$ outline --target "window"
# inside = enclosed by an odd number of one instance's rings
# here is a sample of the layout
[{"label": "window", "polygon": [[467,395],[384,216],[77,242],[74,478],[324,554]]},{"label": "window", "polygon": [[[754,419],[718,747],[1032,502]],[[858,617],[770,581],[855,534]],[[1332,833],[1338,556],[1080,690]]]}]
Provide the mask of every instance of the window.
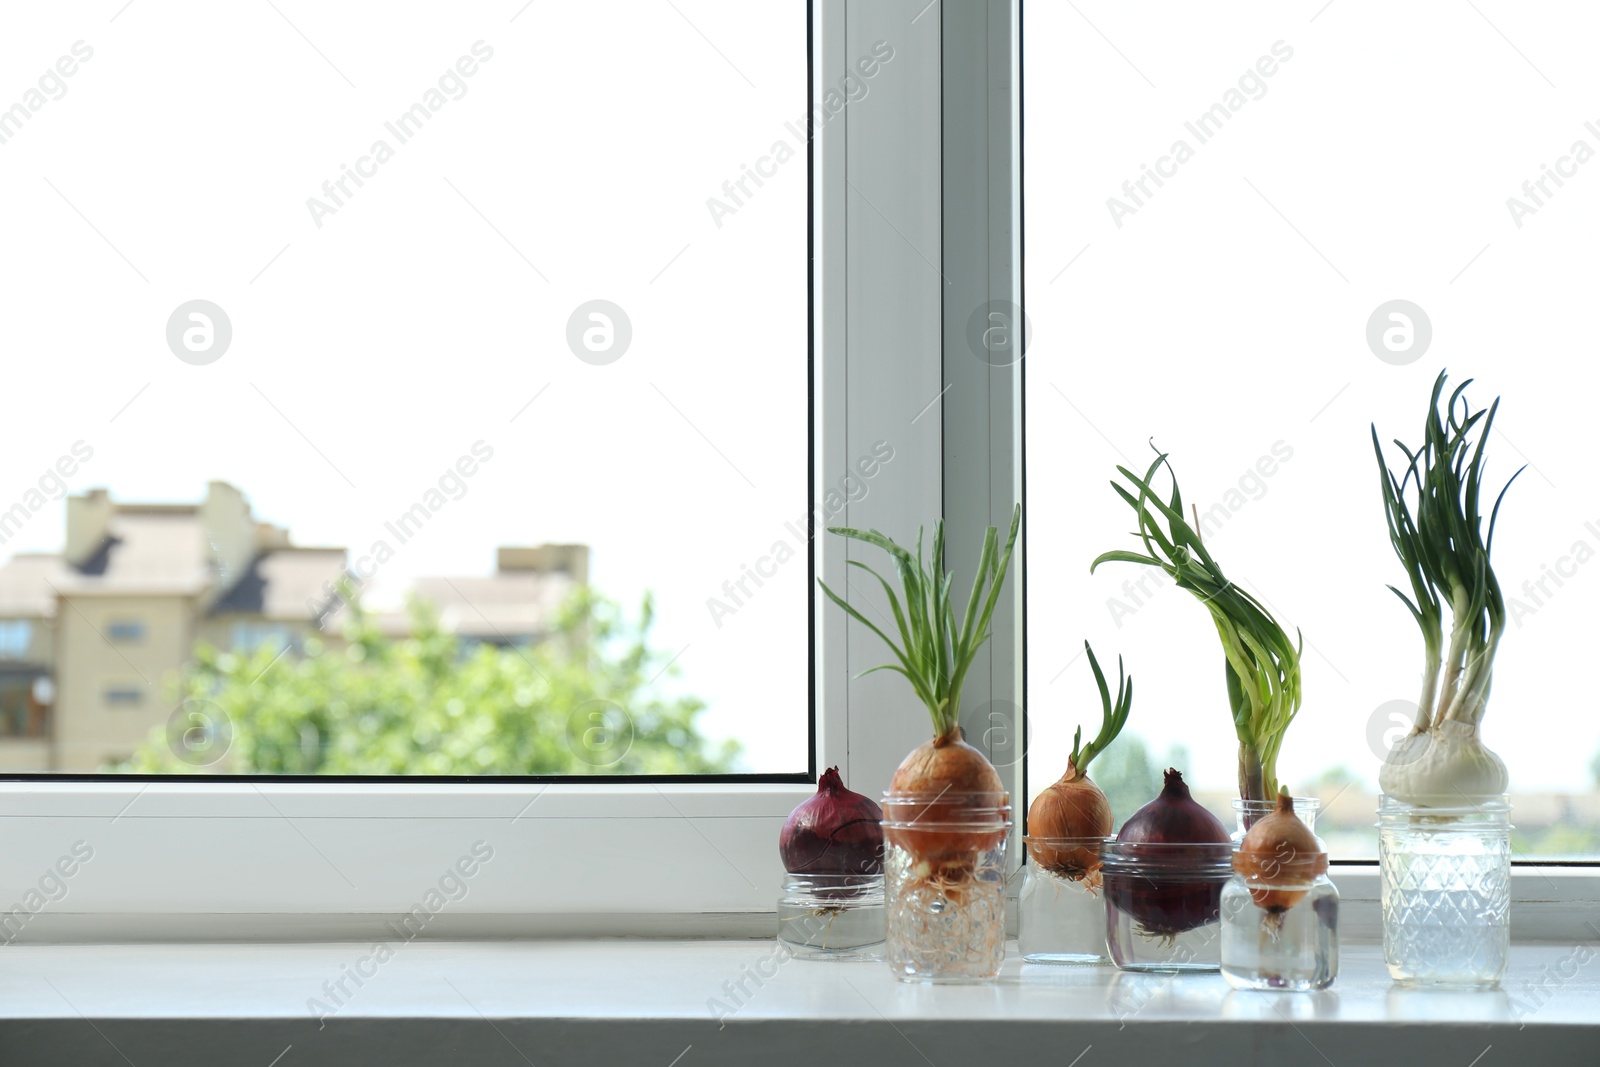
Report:
[{"label": "window", "polygon": [[[953,331],[946,345],[945,305],[976,307],[997,294],[1015,300],[1014,263],[994,259],[993,276],[972,274],[980,200],[957,198],[966,230],[957,248],[955,219],[946,217],[942,180],[963,166],[988,165],[976,144],[1001,144],[1010,136],[971,128],[958,147],[945,151],[937,109],[942,72],[954,70],[937,7],[918,17],[924,4],[772,5],[773,18],[787,19],[768,47],[750,36],[766,32],[744,6],[680,2],[668,22],[641,25],[653,52],[570,71],[558,96],[538,91],[539,64],[557,69],[575,53],[563,41],[587,39],[581,25],[546,22],[546,33],[526,33],[548,10],[534,5],[504,32],[528,58],[513,87],[522,115],[508,128],[503,115],[475,123],[471,109],[484,92],[452,102],[319,230],[288,240],[250,218],[237,239],[284,251],[252,285],[247,275],[236,286],[256,330],[267,331],[247,362],[226,355],[207,366],[191,367],[163,355],[150,365],[165,370],[141,397],[130,376],[126,394],[103,388],[109,414],[133,400],[113,425],[116,448],[87,440],[91,481],[72,484],[91,535],[108,504],[91,489],[138,437],[128,421],[192,370],[211,372],[245,401],[259,400],[258,389],[283,409],[253,430],[264,444],[248,450],[251,476],[239,485],[187,483],[170,498],[153,488],[155,466],[140,468],[126,499],[144,506],[105,537],[40,535],[41,553],[70,543],[88,576],[116,571],[117,557],[154,526],[175,520],[171,506],[249,517],[256,537],[276,550],[257,559],[315,575],[298,605],[311,620],[305,642],[328,641],[321,620],[337,626],[348,590],[337,580],[341,563],[356,571],[367,612],[378,625],[407,619],[404,596],[384,598],[384,570],[403,553],[420,578],[445,575],[509,637],[514,616],[496,615],[462,578],[482,578],[503,569],[583,573],[579,548],[592,548],[595,585],[604,566],[690,576],[697,558],[673,556],[658,545],[660,527],[681,526],[717,557],[710,588],[696,580],[692,607],[713,637],[673,646],[687,686],[692,661],[704,650],[731,657],[756,685],[725,706],[748,740],[761,728],[784,733],[783,753],[840,768],[868,792],[882,787],[927,720],[911,696],[882,673],[855,679],[851,665],[880,661],[876,639],[838,612],[810,611],[817,599],[807,569],[866,603],[867,593],[846,584],[845,551],[837,538],[809,535],[826,521],[878,527],[903,538],[949,506],[951,542],[975,545],[982,526],[1009,516],[1018,488],[1014,428],[1016,373],[997,375]],[[496,847],[494,866],[464,909],[495,929],[622,933],[653,921],[615,914],[638,911],[636,887],[646,877],[653,886],[649,907],[687,920],[695,929],[759,937],[779,882],[772,837],[787,812],[815,789],[802,764],[778,781],[611,778],[530,782],[489,775],[405,779],[228,780],[200,764],[205,776],[150,781],[13,779],[0,785],[18,822],[18,848],[47,850],[85,814],[104,817],[107,865],[93,884],[75,885],[72,924],[134,917],[142,936],[191,936],[211,911],[238,909],[216,922],[238,937],[245,926],[316,932],[299,915],[343,916],[355,938],[361,913],[380,913],[433,882],[435,854],[460,855],[460,842],[483,839]],[[359,537],[328,573],[313,556],[331,541],[287,505],[311,501],[320,522],[351,506],[352,494],[305,438],[338,462],[327,428],[384,414],[381,437],[360,441],[363,468],[381,474],[436,455],[423,442],[504,418],[510,430],[531,436],[514,454],[516,477],[492,494],[482,478],[497,457],[469,479],[470,495],[424,518],[426,485],[407,484],[397,504],[374,510],[371,536],[396,548],[382,565]],[[651,381],[688,416],[653,422],[649,407],[619,412],[604,390],[584,390],[581,376],[553,381],[544,395],[532,375],[535,334],[560,337],[579,301],[606,295],[584,280],[599,280],[628,262],[608,236],[631,231],[610,219],[627,208],[631,222],[644,212],[628,198],[650,201],[667,187],[690,205],[681,209],[709,234],[677,243],[641,276],[642,298],[610,299],[626,308],[636,327],[633,348],[616,363],[596,369],[576,359],[570,371],[613,370],[639,395],[661,404]],[[319,16],[314,24],[300,10],[283,9],[362,88],[346,95],[338,76],[312,51],[301,60],[260,60],[280,75],[283,62],[315,85],[252,113],[263,123],[251,144],[293,125],[295,138],[324,144],[331,156],[365,141],[374,115],[391,116],[391,101],[419,94],[407,71],[384,69],[389,41],[373,42],[370,13]],[[182,604],[149,605],[150,648],[192,626],[219,651],[231,635],[231,622],[260,615],[274,579],[239,553],[222,553],[199,573],[235,575],[237,593],[186,616]],[[585,169],[587,185],[553,211],[525,195],[531,146],[596,139],[596,159],[639,160]],[[577,228],[588,204],[602,207],[597,238],[561,245],[567,276],[584,283],[550,323],[538,309],[543,288],[516,250],[543,268],[529,235],[541,240],[549,226]],[[515,513],[515,533],[484,540],[504,550],[452,575],[429,538],[454,514],[486,527],[494,512],[484,497]],[[1019,585],[1007,585],[990,658],[976,665],[967,693],[1016,704]],[[776,303],[792,291],[763,269],[787,241],[809,242],[813,316],[790,322]],[[451,172],[531,113],[550,126],[495,151],[505,183],[490,178],[488,199]],[[203,757],[227,736],[203,704],[156,706],[188,751]],[[585,110],[590,96],[637,114],[640,100],[656,104],[648,140],[625,141],[625,156],[602,153],[614,125]],[[528,321],[522,345],[488,388],[468,388],[493,345],[473,347],[508,316]],[[1014,26],[959,27],[949,41],[995,43],[967,57],[966,76],[987,85],[986,62],[1003,70]],[[424,356],[404,364],[306,355],[307,339],[331,333],[348,342],[342,351],[392,351],[399,338]],[[149,56],[163,48],[161,33],[183,42],[198,30],[158,19],[135,30],[136,5],[116,21]],[[553,516],[578,516],[633,538],[603,552],[582,533],[547,532]],[[239,500],[266,466],[299,465],[292,494]],[[276,188],[289,191],[285,214],[310,227],[300,167],[266,167]],[[804,103],[779,83],[790,50],[802,58],[810,45],[811,130]],[[461,116],[469,128],[401,180],[406,154]],[[360,256],[369,243],[404,257],[417,283],[372,281],[379,264]],[[648,506],[629,508],[601,488],[618,472],[648,483]],[[331,309],[313,325],[273,330],[282,301]],[[435,235],[456,242],[446,267],[424,264],[412,243]],[[782,457],[790,457],[818,512],[808,520],[806,492],[770,505],[785,492]],[[233,50],[234,59],[305,42],[286,25],[268,46],[253,39]],[[458,202],[461,218],[432,217],[427,182]],[[762,490],[760,507],[736,489],[742,482],[709,442],[714,442]],[[148,858],[174,853],[193,857],[178,884]],[[395,220],[382,207],[361,221],[363,204],[403,203],[416,227],[385,225]],[[668,388],[678,369],[704,364],[716,379]],[[148,913],[148,900],[188,910],[181,929]],[[350,318],[330,293],[378,302],[376,311]],[[788,228],[788,196],[813,213],[809,231]],[[863,483],[859,464],[889,445],[895,457]],[[570,418],[583,432],[531,434],[541,410],[548,424]],[[1013,165],[1003,152],[996,158],[998,197],[1005,202]],[[572,856],[571,878],[548,878],[549,855]],[[748,101],[721,51],[760,88]],[[747,178],[735,205],[721,185],[745,177],[742,163],[766,183]],[[810,723],[783,710],[803,707],[814,683],[817,714]],[[371,51],[375,82],[342,58]],[[1002,447],[978,446],[947,428],[987,439],[994,418]],[[409,379],[427,377],[427,396],[404,403]],[[364,498],[389,492],[349,468]],[[263,687],[295,659],[261,663]],[[719,630],[705,601],[736,608]],[[804,245],[793,279],[800,295],[808,288]],[[776,448],[782,456],[741,462],[746,448]],[[737,278],[760,279],[758,299],[743,299]],[[596,826],[603,823],[617,848],[594,849]],[[315,751],[318,737],[284,735],[280,752],[293,742]],[[784,351],[801,353],[793,379],[783,378]],[[199,116],[175,117],[187,144]],[[739,209],[731,216],[707,207],[711,195]],[[162,268],[182,275],[185,259],[174,251]],[[482,216],[434,175],[450,176]],[[493,416],[493,395],[511,398],[505,416]],[[656,345],[656,337],[694,337],[692,345]],[[439,325],[432,306],[456,309],[448,325]],[[101,227],[137,263],[124,234]],[[680,96],[668,98],[661,88],[692,79]],[[236,345],[244,346],[242,315],[232,315]],[[658,626],[669,616],[665,593],[656,600]],[[170,394],[155,407],[178,423]],[[234,446],[205,438],[219,460]],[[127,269],[116,255],[96,277]],[[186,108],[211,107],[211,98],[184,97]],[[685,146],[663,166],[659,146]],[[1000,76],[1000,110],[1015,114]],[[668,289],[682,267],[692,267],[679,290]],[[230,190],[220,213],[247,198]],[[212,55],[190,40],[183,55]],[[483,622],[457,602],[458,619]],[[86,262],[101,245],[77,247]],[[335,164],[319,157],[318,180]],[[727,158],[715,146],[728,135]]]},{"label": "window", "polygon": [[[824,535],[780,562],[774,545],[809,541],[805,500],[782,499],[785,464],[807,465],[814,519],[882,529],[900,539],[943,511],[955,553],[1008,513],[1021,492],[1022,375],[1028,373],[1032,464],[1026,545],[966,694],[979,712],[1020,719],[1022,578],[1032,586],[1031,706],[1084,708],[1088,700],[1055,697],[1082,666],[1054,652],[1081,639],[1039,611],[1053,602],[1150,681],[1191,668],[1124,645],[1126,631],[1077,607],[1105,599],[1073,583],[1103,538],[1086,516],[1107,476],[1088,460],[1099,436],[1073,439],[1076,412],[1043,407],[1076,319],[1052,319],[1051,292],[1109,241],[1065,240],[1082,151],[1029,201],[1031,356],[1021,364],[984,346],[985,324],[1015,326],[1021,294],[1018,22],[1008,6],[817,0],[807,14],[684,1],[633,26],[599,67],[570,44],[595,37],[586,11],[523,7],[491,36],[449,14],[373,35],[371,12],[300,12],[274,36],[221,53],[196,42],[240,33],[220,12],[205,26],[120,17],[123,46],[225,68],[258,65],[263,83],[292,63],[298,83],[245,109],[256,128],[235,155],[288,140],[325,149],[312,166],[287,147],[246,177],[209,171],[181,182],[188,207],[236,221],[232,239],[265,249],[223,296],[237,345],[207,366],[157,360],[149,376],[82,377],[114,429],[49,467],[70,484],[80,535],[24,523],[40,553],[70,553],[81,576],[102,578],[179,508],[204,509],[233,533],[185,575],[222,594],[191,616],[181,604],[150,605],[151,644],[190,628],[223,657],[238,623],[275,625],[273,588],[297,590],[292,640],[360,661],[368,647],[334,641],[358,603],[378,637],[408,636],[407,592],[422,592],[460,649],[547,647],[555,638],[472,582],[510,573],[586,578],[615,598],[619,576],[665,574],[694,586],[688,609],[657,585],[657,627],[701,611],[711,637],[662,642],[690,696],[730,658],[752,683],[704,713],[707,730],[725,707],[753,770],[755,738],[769,727],[784,761],[766,780],[584,775],[529,782],[499,773],[229,781],[202,759],[237,735],[197,697],[161,712],[208,777],[146,781],[19,778],[1,782],[19,852],[52,853],[93,816],[117,845],[62,919],[156,936],[369,933],[362,916],[385,913],[480,838],[496,855],[462,913],[475,929],[574,934],[659,931],[661,914],[696,932],[765,936],[779,875],[771,841],[785,814],[814,788],[791,755],[841,767],[855,788],[881,789],[927,718],[891,675],[856,675],[884,657],[875,636],[816,605],[806,565],[861,604],[874,597],[847,584],[846,549]],[[175,424],[218,383],[268,407],[207,438],[243,489],[197,471],[178,491],[138,462],[141,404]],[[1064,60],[1098,39],[1029,7],[1040,86],[1030,85],[1031,175],[1053,166],[1038,115],[1053,108],[1110,136],[1130,122],[1083,105],[1105,93],[1081,84],[1061,103]],[[65,251],[23,223],[47,274],[90,263],[100,299],[138,318],[142,289],[91,237]],[[197,241],[220,262],[242,260],[203,236],[172,239],[124,213],[109,237],[183,281]],[[791,322],[781,271],[792,194],[810,211],[812,317]],[[491,44],[459,99],[422,118],[439,48],[406,35]],[[189,98],[146,130],[158,145],[240,127],[214,98]],[[1247,537],[1252,509],[1292,497],[1283,475],[1309,456],[1297,438],[1257,499],[1218,526],[1264,568],[1274,557]],[[1189,721],[1150,728],[1151,759],[1232,759]],[[1093,291],[1066,303],[1155,330],[1157,299]],[[1096,422],[1116,407],[1174,409],[1151,377],[1094,396]],[[810,44],[811,139],[776,71]],[[664,252],[625,292],[600,285],[628,265],[642,233],[657,233]],[[397,119],[407,139],[384,163],[340,160]],[[616,347],[618,316],[582,304],[601,297],[625,309],[633,335],[619,359],[595,367],[577,355]],[[979,736],[1023,797],[1015,731]],[[176,196],[155,178],[135,189],[89,185],[109,206]],[[1062,750],[1062,716],[1035,715],[1030,750]],[[323,752],[322,735],[296,729],[276,738],[282,758]],[[263,686],[300,660],[267,643],[256,651]],[[865,486],[847,476],[883,441],[896,458]],[[239,219],[240,183],[290,204]],[[810,376],[773,371],[812,333]],[[60,292],[8,275],[12,287],[62,313]],[[487,102],[490,75],[516,57],[506,103]],[[697,216],[706,236],[665,239],[675,215]],[[451,556],[462,528],[482,539],[470,567]],[[1241,434],[1242,420],[1204,427],[1210,450]],[[482,424],[502,434],[489,461],[471,452]],[[190,319],[177,344],[206,344],[206,321]],[[698,539],[687,556],[666,547],[676,525]],[[1206,648],[1177,616],[1171,646]],[[578,728],[610,727],[603,709],[584,708]],[[268,493],[254,488],[278,466],[295,470]],[[1172,279],[1158,255],[1137,285]],[[80,118],[87,139],[122,127]],[[1246,472],[1213,477],[1218,501]],[[149,857],[185,856],[184,878]],[[791,716],[814,685],[815,718]],[[652,915],[631,916],[646,882]],[[183,916],[165,927],[148,902]],[[539,377],[554,336],[556,371]],[[80,221],[65,204],[57,228]]]},{"label": "window", "polygon": [[26,620],[6,619],[0,621],[0,659],[24,659],[30,651],[33,634],[33,624]]},{"label": "window", "polygon": [[106,704],[115,707],[130,707],[139,705],[144,702],[145,695],[144,690],[136,685],[115,685],[109,687],[105,690],[104,697]]},{"label": "window", "polygon": [[[1600,727],[1573,704],[1571,674],[1550,665],[1583,661],[1592,626],[1584,618],[1599,583],[1600,521],[1580,433],[1600,375],[1577,351],[1597,277],[1588,242],[1597,222],[1591,172],[1600,132],[1568,107],[1596,78],[1579,44],[1594,35],[1593,12],[1504,13],[1389,11],[1384,32],[1334,5],[1310,22],[1267,4],[1171,8],[1151,20],[1130,7],[1026,5],[1027,305],[1033,331],[1027,404],[1030,529],[1056,531],[1050,550],[1030,555],[1030,689],[1034,705],[1072,710],[1034,717],[1033,753],[1058,753],[1099,715],[1080,641],[1088,636],[1103,663],[1122,653],[1139,686],[1129,729],[1143,740],[1148,769],[1177,763],[1224,813],[1236,766],[1215,635],[1200,607],[1166,581],[1121,564],[1088,574],[1088,562],[1106,549],[1131,548],[1129,510],[1108,488],[1117,464],[1144,471],[1155,445],[1169,454],[1217,560],[1304,638],[1304,709],[1288,733],[1278,768],[1290,787],[1325,798],[1319,829],[1339,857],[1373,857],[1376,774],[1385,750],[1410,716],[1423,647],[1413,622],[1384,586],[1403,579],[1385,534],[1370,434],[1417,442],[1433,378],[1445,367],[1477,406],[1504,398],[1487,451],[1493,491],[1526,464],[1501,509],[1493,553],[1511,618],[1497,661],[1483,737],[1510,767],[1519,860],[1600,857]],[[1425,58],[1402,50],[1421,35],[1431,42]],[[1035,767],[1035,784],[1060,772]]]},{"label": "window", "polygon": [[146,629],[143,622],[136,620],[114,620],[106,625],[106,638],[111,642],[136,644],[144,641]]},{"label": "window", "polygon": [[233,624],[231,646],[234,651],[248,655],[264,647],[276,653],[289,647],[292,640],[290,630],[286,625],[278,624],[250,622],[242,622]]},{"label": "window", "polygon": [[[55,351],[64,317],[80,324],[70,359],[16,360],[10,384],[43,401],[6,419],[0,474],[0,595],[60,604],[51,663],[65,671],[136,671],[151,696],[137,707],[121,690],[57,679],[55,772],[191,773],[197,753],[172,741],[169,720],[194,700],[231,726],[201,766],[208,773],[356,776],[734,775],[798,781],[811,775],[809,230],[807,5],[691,0],[675,4],[514,6],[382,17],[376,8],[187,12],[131,9],[99,24],[42,10],[9,14],[5,35],[28,70],[22,120],[0,125],[10,193],[48,205],[7,238],[8,351]],[[142,730],[85,741],[101,693]],[[140,128],[112,169],[92,145]],[[208,90],[173,98],[168,78],[180,68]],[[876,77],[893,64],[863,47]],[[169,99],[158,119],[136,101]]]}]

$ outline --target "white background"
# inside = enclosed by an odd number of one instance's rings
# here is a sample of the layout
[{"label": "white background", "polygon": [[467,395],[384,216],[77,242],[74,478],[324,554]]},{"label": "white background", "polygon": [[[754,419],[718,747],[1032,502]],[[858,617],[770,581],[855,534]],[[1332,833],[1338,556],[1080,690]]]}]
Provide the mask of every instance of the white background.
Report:
[{"label": "white background", "polygon": [[[1176,740],[1192,752],[1191,780],[1208,789],[1232,789],[1236,764],[1218,638],[1202,606],[1169,585],[1118,627],[1105,604],[1137,569],[1112,564],[1090,577],[1089,561],[1109,548],[1137,549],[1130,510],[1106,485],[1118,463],[1144,470],[1150,438],[1171,454],[1186,498],[1206,510],[1281,439],[1294,455],[1208,544],[1224,568],[1305,636],[1305,704],[1283,747],[1279,774],[1295,787],[1340,764],[1374,787],[1379,760],[1367,743],[1368,718],[1387,700],[1416,700],[1423,648],[1414,622],[1384,586],[1404,579],[1386,536],[1369,429],[1417,443],[1433,378],[1445,366],[1478,406],[1505,397],[1488,452],[1488,483],[1495,492],[1520,464],[1530,464],[1507,497],[1493,553],[1505,593],[1534,606],[1520,588],[1580,540],[1600,551],[1600,513],[1593,456],[1595,237],[1600,216],[1600,159],[1590,161],[1518,229],[1505,202],[1581,138],[1599,152],[1600,80],[1591,58],[1596,12],[1577,4],[1413,3],[1148,5],[1028,3],[1025,11],[1027,302],[1034,335],[1028,358],[1030,690],[1034,754],[1068,751],[1074,722],[1093,730],[1100,716],[1086,661],[1067,666],[1089,637],[1103,663],[1122,653],[1138,683],[1130,729],[1154,741],[1157,755]],[[1589,790],[1600,734],[1590,687],[1600,560],[1593,561],[1505,634],[1483,736],[1508,762],[1513,790]],[[1369,314],[1397,297],[1420,304],[1434,326],[1431,348],[1408,367],[1381,363],[1364,341]],[[1185,129],[1281,39],[1294,56],[1204,145]],[[1196,154],[1118,229],[1105,202],[1182,137]]]},{"label": "white background", "polygon": [[[96,451],[71,488],[106,486],[122,501],[197,501],[213,477],[241,487],[261,518],[289,526],[297,544],[349,546],[357,557],[480,438],[496,455],[377,577],[392,588],[418,575],[488,574],[496,545],[568,541],[592,545],[594,585],[635,612],[643,589],[658,595],[657,647],[681,655],[679,687],[709,700],[706,733],[743,740],[747,771],[798,771],[806,766],[807,598],[804,556],[791,561],[737,614],[715,627],[704,603],[806,513],[806,179],[803,146],[783,125],[805,114],[805,7],[682,0],[573,5],[506,3],[356,7],[111,0],[87,5],[8,5],[0,18],[0,107],[12,105],[79,39],[95,54],[0,152],[0,194],[7,208],[0,278],[8,410],[0,425],[0,508],[11,506],[77,438]],[[620,361],[600,368],[579,361],[564,343],[568,315],[595,297],[619,303],[632,319],[633,344]],[[219,303],[233,321],[232,348],[209,367],[183,364],[165,346],[167,316],[195,297]],[[481,39],[495,52],[409,143],[384,130]],[[705,201],[783,137],[797,153],[739,212],[715,226]],[[305,202],[383,137],[396,154],[318,229]],[[65,504],[52,503],[0,552],[60,548]]]}]

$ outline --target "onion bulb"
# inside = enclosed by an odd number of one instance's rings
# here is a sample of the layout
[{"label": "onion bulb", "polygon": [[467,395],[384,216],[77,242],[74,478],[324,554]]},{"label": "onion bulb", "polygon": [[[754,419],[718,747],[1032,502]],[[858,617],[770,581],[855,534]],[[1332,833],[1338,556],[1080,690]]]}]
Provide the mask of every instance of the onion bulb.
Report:
[{"label": "onion bulb", "polygon": [[975,855],[999,846],[1007,834],[1003,824],[993,817],[976,815],[975,808],[988,809],[1005,802],[1005,790],[998,773],[981,751],[965,741],[959,726],[950,733],[920,744],[903,760],[891,780],[890,795],[928,799],[919,805],[910,824],[886,830],[887,840],[907,850],[916,861],[915,869],[919,876],[957,880],[970,875]]},{"label": "onion bulb", "polygon": [[[1230,844],[1230,836],[1220,820],[1194,800],[1179,770],[1167,769],[1161,794],[1129,817],[1116,838],[1121,845],[1179,846],[1192,845],[1192,849],[1153,847],[1148,850],[1148,869],[1141,873],[1105,873],[1104,885],[1109,902],[1136,920],[1143,935],[1169,938],[1214,921],[1218,916],[1222,884],[1212,869],[1219,846]],[[1139,862],[1138,848],[1123,850]]]},{"label": "onion bulb", "polygon": [[878,804],[866,796],[850,791],[844,784],[836,766],[825,771],[820,779],[817,792],[792,811],[780,832],[779,850],[786,870],[792,873],[824,875],[881,874],[883,852],[882,813]]},{"label": "onion bulb", "polygon": [[1508,772],[1503,760],[1481,742],[1476,724],[1446,719],[1425,732],[1413,732],[1393,747],[1379,773],[1379,784],[1384,794],[1413,805],[1439,807],[1467,805],[1503,794],[1508,787]]},{"label": "onion bulb", "polygon": [[1086,774],[1090,761],[1113,741],[1126,722],[1131,705],[1132,681],[1123,674],[1120,656],[1117,698],[1113,704],[1106,680],[1087,641],[1085,647],[1101,695],[1103,716],[1100,732],[1086,747],[1081,744],[1082,728],[1078,728],[1065,774],[1035,798],[1028,812],[1028,852],[1035,863],[1044,870],[1075,881],[1089,877],[1095,885],[1100,864],[1099,841],[1114,832],[1114,816],[1107,797]]},{"label": "onion bulb", "polygon": [[1244,878],[1255,904],[1273,916],[1279,916],[1302,901],[1314,880],[1327,871],[1328,859],[1315,835],[1294,813],[1293,802],[1287,791],[1282,790],[1274,811],[1256,821],[1243,839],[1233,858],[1234,869]]}]

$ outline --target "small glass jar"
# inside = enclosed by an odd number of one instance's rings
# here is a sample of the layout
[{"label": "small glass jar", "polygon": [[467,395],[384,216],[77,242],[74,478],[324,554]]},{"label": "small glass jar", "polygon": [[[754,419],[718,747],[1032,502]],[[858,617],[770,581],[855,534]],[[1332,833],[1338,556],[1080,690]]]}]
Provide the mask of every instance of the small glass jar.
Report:
[{"label": "small glass jar", "polygon": [[[1277,800],[1248,800],[1233,798],[1232,805],[1236,819],[1236,829],[1232,836],[1235,848],[1258,819],[1272,813],[1276,808]],[[1292,797],[1294,815],[1315,835],[1317,818],[1320,812],[1321,800],[1315,797]]]},{"label": "small glass jar", "polygon": [[1007,793],[884,794],[886,939],[885,955],[898,980],[910,982],[967,983],[994,980],[1004,959],[1006,874],[1004,860],[1011,810]]},{"label": "small glass jar", "polygon": [[1418,806],[1384,795],[1379,806],[1380,897],[1385,960],[1392,979],[1403,984],[1490,988],[1498,984],[1507,967],[1510,937],[1510,804],[1504,796],[1476,804],[1447,807]]},{"label": "small glass jar", "polygon": [[1026,963],[1098,964],[1108,962],[1105,939],[1105,909],[1102,892],[1101,859],[1104,838],[1047,838],[1030,836],[1023,838],[1029,853],[1019,897],[1019,949]]},{"label": "small glass jar", "polygon": [[1232,844],[1162,844],[1107,841],[1103,848],[1101,869],[1105,898],[1106,943],[1112,961],[1123,970],[1163,972],[1217,972],[1220,968],[1220,901],[1224,886],[1232,876]]},{"label": "small glass jar", "polygon": [[1224,978],[1236,989],[1302,991],[1325,989],[1337,977],[1339,963],[1338,916],[1339,892],[1326,876],[1327,856],[1321,853],[1282,862],[1268,861],[1265,871],[1242,866],[1236,853],[1235,874],[1224,888],[1221,900],[1221,967]]},{"label": "small glass jar", "polygon": [[848,875],[788,873],[784,891],[777,904],[777,940],[791,951],[794,958],[840,960],[882,960],[885,935],[884,879],[881,874]]}]

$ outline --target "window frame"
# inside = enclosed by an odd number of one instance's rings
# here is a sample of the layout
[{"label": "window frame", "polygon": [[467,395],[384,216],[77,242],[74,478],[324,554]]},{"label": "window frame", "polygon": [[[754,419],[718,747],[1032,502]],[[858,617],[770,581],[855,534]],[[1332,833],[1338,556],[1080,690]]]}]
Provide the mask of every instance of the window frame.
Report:
[{"label": "window frame", "polygon": [[[774,842],[786,813],[813,792],[816,770],[835,765],[860,790],[881,789],[905,753],[927,735],[927,714],[892,674],[852,677],[885,657],[876,637],[812,592],[813,773],[786,778],[391,781],[56,779],[0,780],[0,814],[11,872],[0,892],[18,894],[81,841],[93,850],[59,898],[29,912],[19,931],[0,930],[0,940],[325,939],[379,937],[385,923],[409,910],[480,840],[495,850],[462,897],[440,910],[424,936],[595,935],[768,936],[782,875]],[[976,357],[966,337],[972,311],[996,300],[1022,306],[1021,0],[945,5],[919,0],[811,0],[807,9],[812,103],[880,39],[892,43],[896,57],[866,97],[821,122],[810,143],[812,496],[880,440],[892,441],[898,462],[836,521],[911,538],[920,524],[945,514],[953,560],[971,557],[985,525],[1005,523],[1023,487],[1022,362],[998,367]],[[1027,524],[995,618],[993,638],[967,681],[968,706],[1015,707],[1008,730],[1025,739],[1023,670]],[[1590,937],[1581,922],[1600,899],[1600,868],[1518,867],[1514,876],[1518,939]],[[811,571],[870,614],[882,605],[846,576],[853,545],[814,535]],[[1376,864],[1340,865],[1351,931],[1376,934]],[[1000,761],[1016,804],[1010,866],[1020,865],[1026,760]],[[970,738],[998,757],[1019,748],[999,729]]]}]

